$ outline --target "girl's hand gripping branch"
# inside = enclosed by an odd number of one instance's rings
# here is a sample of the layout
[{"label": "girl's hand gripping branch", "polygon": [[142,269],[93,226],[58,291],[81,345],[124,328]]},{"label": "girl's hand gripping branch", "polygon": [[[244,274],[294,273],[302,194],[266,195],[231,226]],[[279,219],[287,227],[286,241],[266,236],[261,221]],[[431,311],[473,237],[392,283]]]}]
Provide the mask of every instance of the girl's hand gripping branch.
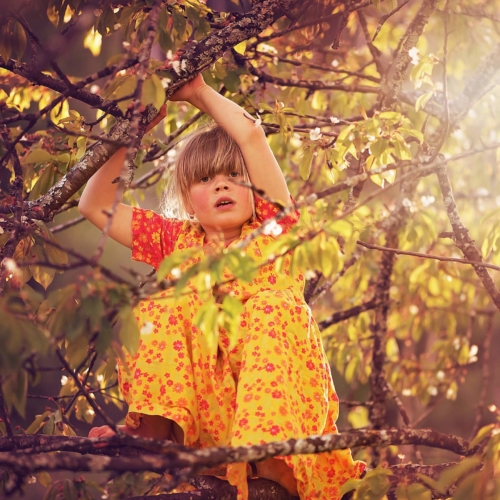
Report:
[{"label": "girl's hand gripping branch", "polygon": [[268,144],[263,129],[237,104],[221,95],[206,84],[201,75],[197,76],[174,93],[170,100],[174,101],[185,100],[210,116],[236,141],[242,153],[252,184],[257,188],[264,191],[269,198],[282,202],[285,206],[290,204],[290,195],[282,172]]}]

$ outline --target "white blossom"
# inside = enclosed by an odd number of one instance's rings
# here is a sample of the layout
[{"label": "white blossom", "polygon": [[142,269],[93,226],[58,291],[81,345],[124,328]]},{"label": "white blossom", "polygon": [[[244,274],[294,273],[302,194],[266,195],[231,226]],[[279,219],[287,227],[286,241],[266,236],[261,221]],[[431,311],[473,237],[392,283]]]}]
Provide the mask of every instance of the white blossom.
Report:
[{"label": "white blossom", "polygon": [[331,64],[333,68],[334,67],[335,68],[339,66],[339,63],[337,59],[334,59]]},{"label": "white blossom", "polygon": [[418,63],[420,60],[419,49],[415,47],[411,48],[408,53],[411,59],[411,63],[414,65],[418,64]]},{"label": "white blossom", "polygon": [[422,205],[425,207],[426,207],[434,203],[435,201],[435,197],[431,195],[423,195],[421,198]]},{"label": "white blossom", "polygon": [[143,335],[151,334],[153,332],[154,328],[154,327],[153,323],[149,322],[145,322],[142,326],[140,330],[140,334]]},{"label": "white blossom", "polygon": [[262,232],[266,235],[279,236],[282,232],[282,227],[274,220],[272,220],[266,224]]},{"label": "white blossom", "polygon": [[445,375],[445,373],[441,370],[439,370],[436,374],[437,379],[440,380],[440,381],[444,379]]},{"label": "white blossom", "polygon": [[437,388],[434,386],[430,386],[427,388],[427,392],[432,396],[437,396],[438,392]]},{"label": "white blossom", "polygon": [[264,43],[260,43],[259,46],[260,51],[264,52],[269,53],[277,54],[278,52],[276,48],[270,45]]},{"label": "white blossom", "polygon": [[68,381],[68,377],[64,375],[61,378],[61,386],[65,386],[66,385]]},{"label": "white blossom", "polygon": [[410,199],[406,198],[405,197],[402,201],[402,205],[407,208],[411,208],[413,205],[412,201]]},{"label": "white blossom", "polygon": [[341,121],[338,118],[332,115],[331,117],[330,115],[330,120],[333,124],[337,124]]},{"label": "white blossom", "polygon": [[314,128],[316,129],[310,130],[309,137],[310,135],[310,140],[315,141],[321,138],[323,136],[319,127]]},{"label": "white blossom", "polygon": [[179,75],[180,75],[181,71],[181,65],[179,61],[177,60],[175,60],[171,62],[171,66],[174,71]]},{"label": "white blossom", "polygon": [[305,277],[307,280],[314,279],[317,277],[316,272],[312,270],[308,269],[305,273]]}]

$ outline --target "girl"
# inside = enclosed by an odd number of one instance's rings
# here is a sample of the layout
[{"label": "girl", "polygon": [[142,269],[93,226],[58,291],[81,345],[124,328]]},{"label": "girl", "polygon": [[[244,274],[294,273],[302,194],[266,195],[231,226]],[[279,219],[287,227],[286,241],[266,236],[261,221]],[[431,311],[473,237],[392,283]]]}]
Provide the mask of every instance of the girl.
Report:
[{"label": "girl", "polygon": [[[167,290],[139,304],[135,314],[142,330],[139,351],[127,359],[128,369],[119,370],[120,388],[130,408],[122,431],[145,437],[168,439],[194,447],[248,445],[337,432],[338,401],[317,326],[303,297],[304,277],[290,274],[290,261],[286,260],[283,268],[278,274],[273,263],[261,266],[256,277],[250,283],[228,279],[212,293],[218,303],[228,293],[240,300],[244,308],[237,331],[202,332],[193,325],[196,312],[210,298],[188,282],[188,292],[175,299]],[[176,203],[177,218],[164,218],[153,212],[119,204],[114,214],[109,235],[132,250],[132,258],[158,267],[162,260],[174,251],[190,251],[179,271],[186,271],[217,245],[229,245],[242,239],[279,211],[275,206],[252,194],[241,182],[247,180],[271,199],[291,204],[287,185],[261,127],[248,118],[240,107],[211,89],[200,75],[173,94],[172,101],[187,101],[212,117],[218,125],[194,135],[179,156],[167,204]],[[262,461],[251,467],[254,475],[276,481],[302,499],[338,499],[344,482],[361,474],[365,464],[353,461],[349,450],[330,453],[286,457]],[[126,152],[122,148],[89,181],[79,203],[80,212],[102,230],[106,224],[106,215],[113,203],[117,184],[111,183],[121,172]],[[226,478],[238,488],[238,500],[247,499],[247,464],[229,464]],[[274,235],[260,235],[249,243],[244,251],[257,262],[262,258],[261,249],[273,241]],[[285,233],[299,219],[297,212],[278,221]],[[105,426],[92,429],[89,437],[111,436],[114,431]]]}]

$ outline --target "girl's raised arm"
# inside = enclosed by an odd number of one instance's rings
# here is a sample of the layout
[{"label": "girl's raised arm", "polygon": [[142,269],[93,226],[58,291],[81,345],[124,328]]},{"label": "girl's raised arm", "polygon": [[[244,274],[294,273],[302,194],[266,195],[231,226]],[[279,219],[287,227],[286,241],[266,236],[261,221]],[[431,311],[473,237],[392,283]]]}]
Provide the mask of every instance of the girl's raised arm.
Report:
[{"label": "girl's raised arm", "polygon": [[[105,228],[114,202],[119,184],[112,181],[121,175],[126,157],[126,148],[120,148],[89,180],[80,199],[78,207],[81,214],[101,230]],[[109,234],[111,238],[127,247],[132,249],[132,207],[122,203],[118,203],[113,214]],[[156,118],[148,125],[147,132],[166,116],[166,109],[164,105]]]},{"label": "girl's raised arm", "polygon": [[264,191],[269,198],[281,202],[285,205],[290,204],[290,195],[282,172],[267,142],[263,129],[249,117],[245,117],[246,112],[238,105],[221,95],[205,84],[202,77],[198,75],[195,79],[185,85],[172,96],[171,100],[185,100],[212,117],[218,125],[222,127],[236,142],[240,148],[252,183],[255,187]]},{"label": "girl's raised arm", "polygon": [[[91,178],[87,183],[78,205],[79,212],[93,224],[102,231],[105,228],[115,199],[118,187],[118,183],[112,181],[121,175],[126,156],[126,148],[120,148]],[[112,216],[112,221],[108,235],[113,239],[127,247],[132,249],[132,207],[122,203],[118,203]]]}]

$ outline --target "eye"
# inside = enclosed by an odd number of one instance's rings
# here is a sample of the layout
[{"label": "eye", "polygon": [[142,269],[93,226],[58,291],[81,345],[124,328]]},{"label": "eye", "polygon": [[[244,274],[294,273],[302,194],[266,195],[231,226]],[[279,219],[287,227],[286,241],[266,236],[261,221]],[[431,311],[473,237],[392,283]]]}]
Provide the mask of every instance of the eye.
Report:
[{"label": "eye", "polygon": [[209,176],[205,176],[201,178],[200,178],[199,182],[201,183],[205,183],[209,182],[210,178]]},{"label": "eye", "polygon": [[238,172],[234,171],[230,173],[229,176],[230,177],[234,178],[239,177],[240,174]]}]

